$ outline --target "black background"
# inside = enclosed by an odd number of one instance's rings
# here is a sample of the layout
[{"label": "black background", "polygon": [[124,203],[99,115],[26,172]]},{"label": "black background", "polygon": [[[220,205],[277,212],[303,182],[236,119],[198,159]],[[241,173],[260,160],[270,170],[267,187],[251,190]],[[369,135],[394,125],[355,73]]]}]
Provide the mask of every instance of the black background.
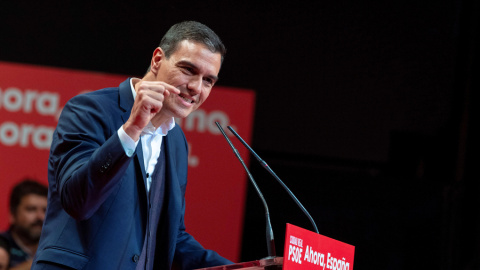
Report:
[{"label": "black background", "polygon": [[[301,1],[273,2],[245,0],[240,1],[0,1],[0,61],[6,61],[142,76],[148,67],[151,54],[166,30],[174,23],[185,20],[197,20],[208,25],[220,35],[228,50],[218,84],[251,89],[256,92],[256,111],[252,146],[302,202],[316,222],[321,234],[355,245],[355,269],[479,269],[478,174],[473,163],[476,116],[478,81],[478,2],[457,0],[395,1]],[[308,220],[284,191],[262,167],[252,161],[251,170],[269,203],[276,240],[277,255],[282,256],[286,222],[313,230]],[[267,255],[266,246],[260,245],[265,237],[263,207],[250,186],[244,228],[242,261],[256,260]]]}]

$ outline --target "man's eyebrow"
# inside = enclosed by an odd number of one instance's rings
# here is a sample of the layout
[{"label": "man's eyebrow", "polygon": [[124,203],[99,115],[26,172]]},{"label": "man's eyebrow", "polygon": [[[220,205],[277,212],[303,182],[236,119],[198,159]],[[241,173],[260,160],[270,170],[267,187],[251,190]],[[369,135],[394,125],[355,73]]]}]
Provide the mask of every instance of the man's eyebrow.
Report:
[{"label": "man's eyebrow", "polygon": [[[177,65],[187,65],[191,67],[196,70],[200,69],[193,63],[187,60],[182,60],[178,62],[177,61]],[[211,79],[216,82],[217,81],[219,80],[219,77],[215,75],[209,75],[205,76]]]}]

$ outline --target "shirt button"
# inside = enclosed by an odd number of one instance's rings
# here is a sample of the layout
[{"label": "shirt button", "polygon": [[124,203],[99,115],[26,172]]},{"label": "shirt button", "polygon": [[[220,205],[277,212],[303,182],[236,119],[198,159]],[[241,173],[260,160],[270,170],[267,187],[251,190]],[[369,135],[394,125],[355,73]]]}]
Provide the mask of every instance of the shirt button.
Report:
[{"label": "shirt button", "polygon": [[132,261],[136,263],[137,261],[138,263],[139,257],[138,255],[134,255],[132,258]]},{"label": "shirt button", "polygon": [[127,149],[127,156],[131,157],[133,155],[134,151],[129,149],[128,151]]}]

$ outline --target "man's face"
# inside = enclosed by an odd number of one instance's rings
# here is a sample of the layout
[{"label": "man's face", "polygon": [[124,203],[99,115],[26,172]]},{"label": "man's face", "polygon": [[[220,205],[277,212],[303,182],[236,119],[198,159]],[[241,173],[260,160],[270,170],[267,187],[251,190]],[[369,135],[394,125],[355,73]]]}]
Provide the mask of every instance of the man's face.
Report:
[{"label": "man's face", "polygon": [[35,242],[39,240],[45,215],[47,204],[47,199],[46,197],[34,194],[30,194],[23,197],[22,198],[16,212],[11,215],[11,223],[13,227],[14,232],[20,236],[30,241]]},{"label": "man's face", "polygon": [[163,57],[160,63],[160,66],[156,75],[156,80],[165,82],[179,89],[181,93],[169,95],[164,101],[162,110],[174,117],[180,118],[184,118],[199,107],[208,97],[214,84],[218,79],[218,75],[221,64],[221,57],[220,53],[212,53],[204,44],[184,40],[179,45],[177,49],[169,58]]}]

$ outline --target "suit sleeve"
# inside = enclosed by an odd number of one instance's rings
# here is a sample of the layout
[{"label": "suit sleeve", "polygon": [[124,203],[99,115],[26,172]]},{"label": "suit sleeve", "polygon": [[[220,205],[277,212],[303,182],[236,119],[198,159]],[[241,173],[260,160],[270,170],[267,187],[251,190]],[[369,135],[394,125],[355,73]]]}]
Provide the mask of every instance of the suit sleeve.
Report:
[{"label": "suit sleeve", "polygon": [[59,193],[64,210],[77,220],[83,220],[89,218],[101,205],[120,181],[131,160],[125,153],[116,132],[122,123],[117,120],[116,112],[102,95],[80,95],[69,101],[63,110],[53,137],[49,163],[49,170],[53,170],[57,192]]}]

